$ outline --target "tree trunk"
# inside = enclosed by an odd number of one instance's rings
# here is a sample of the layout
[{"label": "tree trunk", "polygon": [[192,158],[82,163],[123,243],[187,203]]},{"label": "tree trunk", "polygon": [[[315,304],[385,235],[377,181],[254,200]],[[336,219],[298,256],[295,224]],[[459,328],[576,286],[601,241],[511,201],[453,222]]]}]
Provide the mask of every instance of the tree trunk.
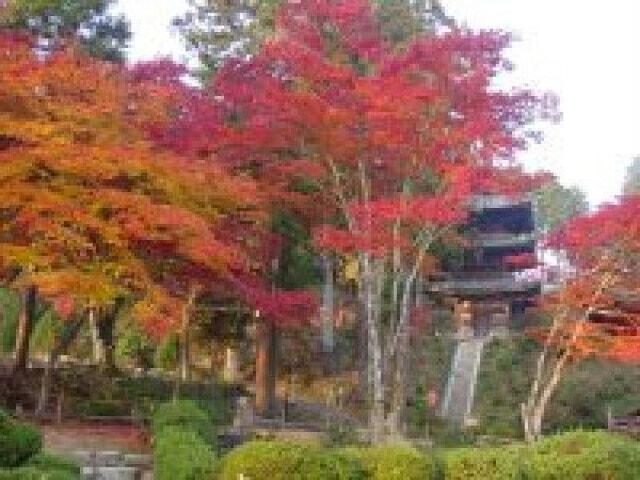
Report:
[{"label": "tree trunk", "polygon": [[26,368],[29,357],[29,346],[35,318],[35,314],[37,293],[37,288],[33,285],[29,285],[22,293],[21,306],[16,335],[14,372],[14,374],[21,374]]},{"label": "tree trunk", "polygon": [[525,439],[528,441],[535,441],[542,437],[542,421],[549,401],[556,389],[560,381],[564,369],[569,361],[571,349],[567,348],[556,362],[548,380],[541,392],[539,396],[532,405],[528,405],[523,408],[523,422],[525,433]]},{"label": "tree trunk", "polygon": [[385,412],[385,402],[383,376],[382,351],[381,347],[380,336],[378,325],[374,325],[370,327],[370,340],[372,344],[372,349],[373,389],[373,405],[371,421],[372,423],[372,441],[379,444],[384,438]]},{"label": "tree trunk", "polygon": [[417,257],[411,270],[404,283],[404,287],[399,308],[399,319],[396,332],[391,332],[394,334],[393,351],[395,355],[395,385],[393,386],[395,395],[394,402],[392,419],[394,423],[393,428],[397,434],[404,434],[405,429],[404,426],[406,414],[407,392],[407,376],[409,368],[410,340],[410,307],[413,289],[424,254],[424,249]]},{"label": "tree trunk", "polygon": [[399,244],[399,221],[394,227],[393,233],[394,243],[392,262],[392,284],[389,327],[390,331],[395,330],[395,326],[398,319],[398,308],[400,289],[401,277],[402,273],[401,268],[401,254]]},{"label": "tree trunk", "polygon": [[175,377],[173,395],[173,401],[176,402],[179,398],[182,383],[188,381],[190,377],[189,335],[191,317],[191,310],[196,301],[197,291],[195,287],[191,287],[186,302],[183,307],[181,326],[178,338],[178,346],[177,359],[178,363]]},{"label": "tree trunk", "polygon": [[185,310],[183,314],[182,324],[181,328],[179,342],[179,374],[181,381],[186,382],[190,380],[190,368],[189,327],[190,319],[189,321],[190,314]]},{"label": "tree trunk", "polygon": [[59,356],[64,353],[76,337],[86,317],[82,314],[71,322],[74,322],[65,328],[57,345],[52,348],[49,354],[48,359],[41,381],[41,386],[36,413],[38,415],[43,415],[47,407],[50,394],[53,375]]},{"label": "tree trunk", "polygon": [[362,262],[363,266],[362,272],[363,276],[362,281],[363,286],[368,337],[368,370],[372,396],[372,402],[370,416],[370,430],[373,443],[380,443],[384,437],[385,413],[385,399],[384,390],[382,348],[380,326],[377,321],[377,310],[374,280],[374,274],[371,263],[371,257],[364,253]]},{"label": "tree trunk", "polygon": [[330,371],[333,357],[334,343],[334,323],[333,319],[334,305],[334,280],[333,261],[331,257],[323,254],[322,258],[324,282],[322,293],[321,319],[322,331],[322,349],[327,361],[326,366]]},{"label": "tree trunk", "polygon": [[89,312],[89,325],[91,333],[93,361],[96,365],[101,365],[105,363],[106,357],[106,351],[104,342],[99,323],[98,313],[94,307]]},{"label": "tree trunk", "polygon": [[108,309],[97,322],[99,333],[99,341],[101,352],[101,364],[107,372],[113,372],[116,370],[115,359],[115,325],[117,313],[117,307],[113,307],[113,309]]},{"label": "tree trunk", "polygon": [[[368,328],[363,308],[356,308],[356,333],[355,366],[358,377],[358,386],[359,398],[362,403],[366,404],[370,395],[370,386],[368,372],[368,360],[369,356],[368,347]],[[365,303],[362,299],[359,306]]]},{"label": "tree trunk", "polygon": [[274,413],[275,406],[275,359],[276,329],[273,322],[267,319],[259,320],[258,318],[256,328],[256,411],[259,415],[267,417]]},{"label": "tree trunk", "polygon": [[425,304],[423,290],[424,287],[423,282],[423,276],[417,276],[415,283],[415,307],[421,307]]},{"label": "tree trunk", "polygon": [[566,341],[562,352],[551,369],[546,384],[543,383],[545,370],[547,357],[550,353],[553,340],[570,314],[568,308],[554,318],[552,327],[537,362],[536,371],[531,390],[526,404],[521,405],[521,413],[525,438],[529,442],[539,439],[542,433],[542,422],[547,405],[559,383],[563,372],[570,359],[573,348],[578,340],[583,327],[595,310],[594,306],[602,294],[611,284],[613,277],[606,274],[595,291],[587,309],[575,324],[570,338]]}]

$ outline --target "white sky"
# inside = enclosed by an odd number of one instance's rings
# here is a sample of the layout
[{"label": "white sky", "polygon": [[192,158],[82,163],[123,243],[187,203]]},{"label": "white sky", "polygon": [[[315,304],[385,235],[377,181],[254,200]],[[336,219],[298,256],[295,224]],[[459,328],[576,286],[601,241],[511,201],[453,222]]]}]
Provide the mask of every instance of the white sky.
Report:
[{"label": "white sky", "polygon": [[[553,171],[565,185],[576,185],[586,191],[593,205],[613,199],[620,191],[625,169],[633,157],[640,154],[640,58],[638,51],[640,31],[636,24],[640,18],[640,3],[636,0],[559,0],[442,0],[446,12],[472,28],[498,28],[515,33],[520,38],[508,55],[517,68],[507,81],[511,84],[526,85],[538,90],[553,91],[559,96],[563,118],[560,123],[546,128],[546,138],[542,144],[533,146],[522,158],[528,168],[543,168]],[[185,60],[184,49],[176,33],[171,31],[170,20],[186,10],[186,0],[119,0],[116,10],[126,14],[131,21],[134,34],[130,55],[131,60],[149,59],[159,55],[171,55],[177,60]]]}]

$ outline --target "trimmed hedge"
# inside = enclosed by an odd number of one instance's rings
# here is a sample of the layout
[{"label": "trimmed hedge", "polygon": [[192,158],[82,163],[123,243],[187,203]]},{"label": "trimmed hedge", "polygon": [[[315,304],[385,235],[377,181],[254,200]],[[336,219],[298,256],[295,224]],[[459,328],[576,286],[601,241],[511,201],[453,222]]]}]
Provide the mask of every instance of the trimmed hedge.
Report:
[{"label": "trimmed hedge", "polygon": [[499,480],[503,479],[524,480],[640,480],[640,443],[625,437],[604,432],[578,432],[566,433],[547,438],[531,446],[522,445],[490,448],[465,448],[446,451],[441,461],[439,480]]},{"label": "trimmed hedge", "polygon": [[223,459],[219,480],[237,480],[241,474],[248,478],[262,478],[272,480],[353,480],[367,479],[366,474],[360,462],[353,456],[345,452],[324,449],[307,445],[283,441],[253,441],[236,448]]},{"label": "trimmed hedge", "polygon": [[0,410],[0,467],[14,468],[21,465],[41,450],[42,446],[42,438],[40,432],[36,429],[28,425],[17,422],[4,412]]},{"label": "trimmed hedge", "polygon": [[529,474],[530,470],[525,451],[523,447],[485,448],[479,448],[467,447],[453,450],[446,452],[442,461],[440,478],[448,480],[522,480],[530,478]]},{"label": "trimmed hedge", "polygon": [[156,480],[205,480],[215,478],[217,462],[215,428],[213,421],[206,412],[199,408],[195,402],[188,400],[181,400],[176,402],[162,404],[156,411],[153,417],[152,424],[154,435],[154,471]]},{"label": "trimmed hedge", "polygon": [[365,447],[350,447],[338,450],[284,441],[253,441],[236,448],[222,460],[218,479],[223,480],[237,480],[242,473],[246,478],[262,478],[270,480],[300,479],[371,480],[600,480],[640,480],[640,443],[626,437],[605,432],[570,432],[545,439],[533,445],[519,444],[499,447],[463,448],[444,450],[437,455],[428,455],[408,446]]},{"label": "trimmed hedge", "polygon": [[531,462],[531,475],[537,480],[635,480],[640,479],[640,443],[619,435],[615,435],[604,432],[583,432],[579,431],[562,434],[547,438],[532,447]]},{"label": "trimmed hedge", "polygon": [[154,471],[156,480],[205,480],[214,478],[216,461],[216,454],[197,432],[177,427],[165,427],[155,436],[154,459]]},{"label": "trimmed hedge", "polygon": [[373,480],[424,480],[431,476],[435,466],[428,456],[411,447],[405,446],[384,446],[386,447],[362,448],[347,448],[342,451],[349,456],[358,460],[366,471],[367,478]]},{"label": "trimmed hedge", "polygon": [[80,477],[79,473],[71,473],[66,471],[48,470],[44,470],[34,467],[21,467],[16,469],[4,470],[0,470],[0,480],[78,480]]},{"label": "trimmed hedge", "polygon": [[80,469],[78,465],[71,461],[65,458],[48,454],[41,453],[34,456],[22,467],[12,469],[0,470],[0,480],[78,480],[80,477]]}]

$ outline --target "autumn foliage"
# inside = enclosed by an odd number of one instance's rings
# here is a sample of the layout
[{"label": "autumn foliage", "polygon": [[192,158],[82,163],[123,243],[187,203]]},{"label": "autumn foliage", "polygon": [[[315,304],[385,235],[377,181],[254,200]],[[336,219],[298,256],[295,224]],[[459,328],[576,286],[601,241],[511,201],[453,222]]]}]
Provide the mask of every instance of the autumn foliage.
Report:
[{"label": "autumn foliage", "polygon": [[[174,326],[191,288],[238,284],[236,276],[256,277],[260,272],[255,265],[255,253],[245,245],[262,243],[261,195],[251,179],[231,176],[214,161],[182,156],[162,149],[148,139],[150,127],[170,121],[176,94],[164,83],[155,82],[151,76],[94,60],[71,48],[40,59],[28,37],[4,33],[0,39],[0,100],[3,109],[0,118],[0,161],[2,229],[0,236],[0,260],[4,277],[15,285],[33,284],[67,316],[73,309],[107,305],[122,297],[132,300],[136,316],[156,334]],[[237,294],[262,305],[262,293],[256,280],[255,291],[237,290]]]},{"label": "autumn foliage", "polygon": [[[557,298],[550,299],[550,305],[556,305],[559,301],[571,308],[576,319],[587,314],[588,321],[579,323],[579,333],[572,345],[578,355],[600,355],[624,361],[640,361],[640,195],[629,195],[620,199],[617,203],[603,205],[596,212],[575,218],[552,234],[549,240],[550,246],[565,251],[577,270],[575,278],[571,279]],[[574,322],[568,322],[564,329],[571,331]]]},{"label": "autumn foliage", "polygon": [[[214,158],[232,172],[255,178],[270,208],[287,210],[302,219],[312,231],[317,249],[357,259],[357,280],[363,320],[367,325],[376,399],[371,402],[383,409],[382,370],[397,368],[399,377],[406,368],[412,292],[417,275],[434,268],[437,262],[431,250],[434,243],[457,240],[456,226],[463,224],[473,195],[495,193],[517,196],[533,188],[540,178],[526,175],[514,160],[514,155],[538,136],[529,126],[534,120],[555,114],[553,99],[527,90],[504,91],[493,86],[493,77],[511,67],[502,55],[512,39],[502,32],[454,30],[438,35],[419,35],[400,50],[386,41],[368,0],[340,1],[306,0],[283,3],[276,17],[276,32],[252,58],[228,61],[201,92],[178,87],[181,109],[169,129],[155,124],[150,135],[161,146],[197,158]],[[380,287],[387,279],[394,284],[395,297],[387,318],[380,317]],[[398,405],[405,405],[403,385],[396,388]],[[375,425],[385,423],[378,415]]]}]

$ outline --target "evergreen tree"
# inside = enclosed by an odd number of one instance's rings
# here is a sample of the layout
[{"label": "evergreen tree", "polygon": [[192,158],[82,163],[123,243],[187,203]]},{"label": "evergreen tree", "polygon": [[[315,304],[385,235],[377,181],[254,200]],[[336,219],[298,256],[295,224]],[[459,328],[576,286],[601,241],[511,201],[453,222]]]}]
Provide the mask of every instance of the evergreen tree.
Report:
[{"label": "evergreen tree", "polygon": [[129,22],[122,16],[115,16],[108,12],[115,0],[9,0],[0,12],[0,27],[4,28],[26,30],[38,38],[42,47],[47,50],[56,49],[64,39],[75,39],[91,56],[112,61],[121,61],[124,57],[124,51],[131,36]]},{"label": "evergreen tree", "polygon": [[[283,0],[241,0],[232,2],[228,0],[189,0],[190,8],[184,16],[174,20],[174,24],[178,27],[189,49],[197,55],[202,67],[201,75],[206,78],[229,58],[245,58],[255,53],[259,45],[270,35],[274,33],[277,9]],[[385,39],[392,44],[401,46],[418,33],[434,29],[439,25],[452,26],[452,20],[446,16],[439,0],[374,0],[373,5],[375,15]]]},{"label": "evergreen tree", "polygon": [[552,180],[540,188],[536,191],[534,200],[536,216],[536,222],[538,229],[544,232],[549,232],[554,230],[561,225],[572,218],[586,213],[588,210],[588,204],[585,193],[577,187],[565,187],[556,180]]}]

